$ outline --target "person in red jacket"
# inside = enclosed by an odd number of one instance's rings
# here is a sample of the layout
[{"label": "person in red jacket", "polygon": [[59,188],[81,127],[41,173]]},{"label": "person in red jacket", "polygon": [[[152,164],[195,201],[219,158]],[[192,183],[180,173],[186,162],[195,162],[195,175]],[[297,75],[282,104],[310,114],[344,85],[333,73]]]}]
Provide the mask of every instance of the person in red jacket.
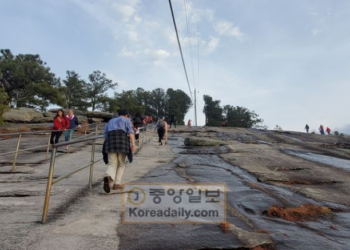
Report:
[{"label": "person in red jacket", "polygon": [[329,136],[331,131],[331,130],[328,126],[326,130],[326,131],[328,134]]},{"label": "person in red jacket", "polygon": [[57,113],[53,120],[54,124],[52,128],[53,131],[51,132],[50,143],[53,144],[57,144],[61,135],[62,135],[63,131],[67,131],[65,130],[69,129],[69,121],[64,114],[64,111],[61,109],[60,108],[57,112]]}]

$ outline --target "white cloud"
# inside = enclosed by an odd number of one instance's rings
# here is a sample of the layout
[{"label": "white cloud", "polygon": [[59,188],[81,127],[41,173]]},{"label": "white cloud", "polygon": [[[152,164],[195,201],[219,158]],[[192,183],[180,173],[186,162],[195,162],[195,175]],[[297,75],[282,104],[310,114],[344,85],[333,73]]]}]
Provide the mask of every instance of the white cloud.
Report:
[{"label": "white cloud", "polygon": [[144,55],[150,60],[146,60],[149,62],[150,61],[152,62],[154,66],[159,66],[171,55],[166,51],[161,49],[157,50],[153,50],[147,49],[144,51]]},{"label": "white cloud", "polygon": [[310,32],[312,32],[312,35],[316,35],[320,32],[319,31],[318,29],[314,29]]},{"label": "white cloud", "polygon": [[119,54],[118,54],[119,56],[128,57],[133,57],[137,54],[135,52],[128,50],[125,46]]},{"label": "white cloud", "polygon": [[138,33],[134,30],[129,30],[128,32],[128,36],[129,40],[134,42],[138,41]]},{"label": "white cloud", "polygon": [[207,44],[206,49],[207,47],[207,52],[210,53],[214,51],[214,49],[215,51],[220,41],[220,39],[219,38],[211,37],[209,42]]},{"label": "white cloud", "polygon": [[214,24],[214,28],[219,35],[235,37],[240,40],[243,40],[245,36],[240,30],[241,29],[237,26],[234,26],[233,23],[226,21],[219,21]]}]

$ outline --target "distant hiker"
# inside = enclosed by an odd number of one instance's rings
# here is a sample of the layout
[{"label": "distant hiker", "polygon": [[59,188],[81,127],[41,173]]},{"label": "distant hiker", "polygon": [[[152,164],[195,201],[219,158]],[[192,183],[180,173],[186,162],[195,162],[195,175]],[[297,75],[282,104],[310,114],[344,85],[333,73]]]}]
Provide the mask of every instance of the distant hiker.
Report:
[{"label": "distant hiker", "polygon": [[304,129],[308,132],[306,133],[309,133],[309,125],[307,123]]},{"label": "distant hiker", "polygon": [[136,113],[136,114],[133,121],[134,129],[136,133],[135,134],[135,140],[138,141],[139,139],[140,128],[143,127],[143,118],[140,113]]},{"label": "distant hiker", "polygon": [[69,120],[65,117],[64,112],[62,109],[58,109],[56,116],[54,118],[53,122],[54,124],[52,128],[53,131],[51,132],[50,143],[53,144],[57,144],[61,135],[62,135],[63,131],[66,131],[69,127]]},{"label": "distant hiker", "polygon": [[326,131],[328,134],[329,136],[331,131],[331,130],[328,126],[326,129]]},{"label": "distant hiker", "polygon": [[324,129],[323,125],[320,125],[319,130],[322,135],[326,134],[324,133]]},{"label": "distant hiker", "polygon": [[159,141],[158,139],[159,145],[162,145],[162,140],[166,132],[167,128],[167,124],[164,119],[164,117],[160,117],[157,122],[156,125],[156,127],[158,134]]},{"label": "distant hiker", "polygon": [[152,114],[149,118],[149,123],[153,124],[151,123],[153,123],[153,119]]},{"label": "distant hiker", "polygon": [[170,116],[170,125],[169,123],[171,129],[172,124],[174,124],[175,129],[176,127],[176,118],[173,112]]},{"label": "distant hiker", "polygon": [[189,119],[187,125],[187,126],[191,127],[191,119]]},{"label": "distant hiker", "polygon": [[[119,117],[111,119],[106,126],[104,130],[105,146],[104,152],[108,154],[108,165],[106,173],[106,177],[104,177],[104,184],[103,188],[106,193],[110,193],[111,183],[114,182],[113,190],[123,189],[121,182],[125,167],[125,160],[128,153],[135,151],[135,142],[134,133],[131,122],[127,117],[128,113],[126,109],[122,109],[118,111]],[[130,144],[130,139],[131,141],[131,147]]]},{"label": "distant hiker", "polygon": [[[78,118],[75,116],[72,109],[69,109],[69,114],[66,116],[69,121],[69,127],[65,132],[65,141],[70,141],[74,133],[74,129],[77,127],[80,128],[81,126],[79,124]],[[69,148],[68,144],[66,147],[67,151]]]}]

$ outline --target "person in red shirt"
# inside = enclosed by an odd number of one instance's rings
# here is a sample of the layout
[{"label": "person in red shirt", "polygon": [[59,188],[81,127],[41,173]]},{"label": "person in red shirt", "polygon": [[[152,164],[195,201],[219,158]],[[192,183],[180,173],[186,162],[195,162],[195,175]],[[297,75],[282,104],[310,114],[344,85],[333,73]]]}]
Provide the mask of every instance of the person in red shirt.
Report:
[{"label": "person in red shirt", "polygon": [[53,122],[54,124],[52,128],[53,131],[51,132],[50,143],[53,144],[57,144],[61,135],[62,135],[63,131],[67,131],[65,130],[69,129],[69,121],[64,114],[64,111],[61,109],[60,108],[57,112],[56,116],[54,118]]},{"label": "person in red shirt", "polygon": [[329,136],[331,131],[331,130],[328,126],[326,130],[326,131],[328,134]]},{"label": "person in red shirt", "polygon": [[187,126],[191,127],[191,119],[189,119],[187,125]]}]

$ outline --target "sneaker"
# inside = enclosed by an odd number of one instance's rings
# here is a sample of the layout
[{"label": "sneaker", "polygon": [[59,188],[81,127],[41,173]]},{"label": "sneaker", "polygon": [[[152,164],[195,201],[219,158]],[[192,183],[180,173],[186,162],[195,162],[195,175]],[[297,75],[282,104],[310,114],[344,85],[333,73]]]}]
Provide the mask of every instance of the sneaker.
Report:
[{"label": "sneaker", "polygon": [[106,176],[105,178],[104,176],[104,183],[103,188],[106,193],[110,193],[110,177]]}]

